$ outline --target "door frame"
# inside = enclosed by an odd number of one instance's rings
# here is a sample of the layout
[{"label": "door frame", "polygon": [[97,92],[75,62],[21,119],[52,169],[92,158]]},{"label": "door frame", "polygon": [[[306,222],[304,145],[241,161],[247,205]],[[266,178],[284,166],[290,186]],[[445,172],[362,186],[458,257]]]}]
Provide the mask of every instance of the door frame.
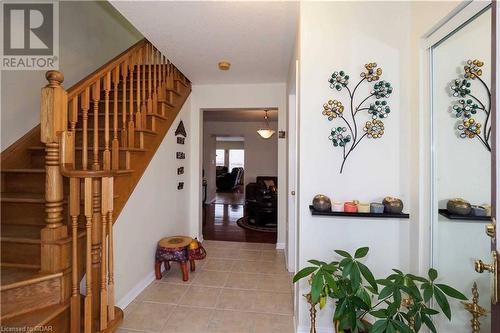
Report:
[{"label": "door frame", "polygon": [[[496,1],[492,2],[492,46],[491,50],[492,54],[492,78],[491,82],[492,104],[491,112],[492,118],[492,149],[492,212],[497,222],[500,216],[500,197],[499,193],[500,183],[500,164],[496,156],[500,156],[500,136],[497,134],[500,127],[500,118],[497,112],[500,101],[499,85],[500,79],[500,70],[499,72],[497,57],[499,53],[500,43],[500,27],[497,20],[500,16],[500,7]],[[500,332],[500,301],[495,305],[492,304],[491,311],[491,322],[492,332]],[[492,250],[500,251],[500,230],[497,226],[496,231],[496,244],[492,241]],[[500,290],[500,279],[497,286],[497,290]]]}]

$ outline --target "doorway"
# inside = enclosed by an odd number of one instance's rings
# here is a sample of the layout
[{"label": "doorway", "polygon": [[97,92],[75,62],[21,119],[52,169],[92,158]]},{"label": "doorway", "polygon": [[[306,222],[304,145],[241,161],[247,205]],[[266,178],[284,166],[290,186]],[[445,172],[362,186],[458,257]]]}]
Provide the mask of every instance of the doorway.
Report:
[{"label": "doorway", "polygon": [[[278,144],[277,123],[278,113],[276,109],[267,109],[267,117],[264,109],[233,109],[229,110],[203,110],[203,178],[204,190],[202,230],[203,239],[246,242],[275,243],[277,239],[278,211],[277,193],[278,189]],[[268,138],[263,138],[257,131],[262,129],[269,129],[275,133]]]}]

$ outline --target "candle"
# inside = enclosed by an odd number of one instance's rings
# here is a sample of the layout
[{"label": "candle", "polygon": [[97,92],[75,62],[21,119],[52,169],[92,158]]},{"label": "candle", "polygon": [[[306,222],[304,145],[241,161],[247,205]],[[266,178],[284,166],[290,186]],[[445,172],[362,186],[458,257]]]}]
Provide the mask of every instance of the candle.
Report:
[{"label": "candle", "polygon": [[366,203],[358,203],[357,205],[357,209],[359,213],[369,213],[370,211],[370,204]]},{"label": "candle", "polygon": [[375,213],[380,214],[384,212],[384,205],[381,203],[371,203],[370,205],[370,209],[371,213]]},{"label": "candle", "polygon": [[344,210],[344,204],[341,202],[334,201],[333,203],[332,201],[332,211],[335,212],[343,212]]},{"label": "candle", "polygon": [[357,205],[353,202],[345,202],[344,205],[344,211],[347,213],[356,213],[357,211]]}]

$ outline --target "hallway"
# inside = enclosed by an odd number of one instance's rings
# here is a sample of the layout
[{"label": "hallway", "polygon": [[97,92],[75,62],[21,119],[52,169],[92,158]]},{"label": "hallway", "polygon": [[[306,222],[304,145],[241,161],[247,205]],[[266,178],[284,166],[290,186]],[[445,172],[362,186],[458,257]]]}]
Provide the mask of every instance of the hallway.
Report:
[{"label": "hallway", "polygon": [[142,292],[125,310],[125,319],[118,333],[150,332],[195,333],[213,332],[228,333],[257,333],[275,332],[286,333],[293,332],[293,297],[292,275],[286,271],[283,251],[275,250],[273,244],[209,241],[205,241],[203,245],[207,251],[207,259],[197,262],[197,272],[190,272],[190,281],[183,283],[179,265],[173,264],[171,270],[159,281],[155,281]]}]

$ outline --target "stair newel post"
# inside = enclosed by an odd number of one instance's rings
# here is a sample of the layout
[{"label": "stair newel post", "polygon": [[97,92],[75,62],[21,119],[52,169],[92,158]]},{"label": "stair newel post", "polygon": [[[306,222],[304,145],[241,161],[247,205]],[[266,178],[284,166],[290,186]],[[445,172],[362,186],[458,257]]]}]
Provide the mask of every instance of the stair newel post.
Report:
[{"label": "stair newel post", "polygon": [[107,328],[108,318],[108,305],[107,284],[106,280],[107,276],[107,248],[106,244],[107,228],[107,218],[109,209],[108,205],[109,201],[109,180],[108,182],[109,177],[104,177],[101,181],[101,246],[102,250],[101,255],[101,261],[100,298],[100,315],[99,319],[100,325],[100,330],[103,330]]},{"label": "stair newel post", "polygon": [[112,152],[112,160],[111,165],[113,170],[119,170],[119,152],[118,129],[118,89],[120,77],[120,67],[119,65],[113,69],[113,96],[114,100],[113,107],[113,129]]},{"label": "stair newel post", "polygon": [[84,302],[84,333],[92,333],[92,320],[93,316],[92,305],[93,302],[92,297],[92,217],[93,209],[92,198],[93,194],[92,187],[92,178],[84,178],[84,212],[86,223],[85,225],[86,229],[86,265],[85,284],[86,288]]},{"label": "stair newel post", "polygon": [[114,276],[114,261],[113,252],[114,248],[113,239],[113,222],[114,200],[114,178],[110,177],[108,180],[108,197],[107,195],[108,205],[107,221],[108,229],[108,317],[109,321],[114,320],[115,316],[115,308]]},{"label": "stair newel post", "polygon": [[99,117],[99,112],[100,90],[100,78],[92,86],[92,90],[93,112],[94,117],[93,126],[93,157],[92,170],[100,170],[99,159],[99,133],[98,129],[99,123],[98,121]]},{"label": "stair newel post", "polygon": [[152,53],[153,51],[153,84],[152,82],[153,88],[153,94],[152,98],[153,108],[153,113],[158,115],[157,110],[158,101],[157,88],[157,72],[158,68],[157,57],[157,51],[155,47],[153,45]]},{"label": "stair newel post", "polygon": [[80,319],[81,315],[80,310],[80,305],[81,299],[79,290],[78,269],[78,217],[80,214],[80,179],[72,177],[70,180],[70,185],[69,206],[72,230],[72,283],[71,306],[71,318],[70,322],[71,328],[71,333],[79,333],[81,328],[80,323]]},{"label": "stair newel post", "polygon": [[128,65],[128,60],[126,60],[122,63],[121,67],[122,81],[122,120],[121,141],[122,147],[127,147],[128,143],[127,134],[127,123],[126,119],[127,115],[127,103],[126,105],[127,97],[127,87]]},{"label": "stair newel post", "polygon": [[134,90],[134,68],[135,56],[132,54],[129,60],[129,86],[130,84],[129,91],[129,111],[128,134],[128,147],[133,148],[135,145],[134,138],[135,140],[134,127]]},{"label": "stair newel post", "polygon": [[142,124],[145,129],[147,125],[147,120],[146,115],[147,111],[146,98],[146,73],[147,51],[147,45],[145,45],[142,49],[142,77],[141,98],[141,106]]},{"label": "stair newel post", "polygon": [[142,123],[141,104],[141,71],[142,53],[142,49],[139,49],[137,55],[136,59],[137,59],[136,92],[136,106],[135,121],[136,127],[137,129],[141,129],[143,127]]},{"label": "stair newel post", "polygon": [[109,99],[109,95],[111,87],[111,71],[107,72],[104,78],[105,105],[105,112],[104,116],[105,120],[104,129],[104,141],[103,164],[103,170],[111,170],[111,154],[109,142],[110,140],[110,129],[109,125],[110,121]]},{"label": "stair newel post", "polygon": [[90,90],[88,86],[82,93],[81,97],[82,119],[83,124],[82,135],[82,169],[87,171],[88,165],[88,113],[90,106]]},{"label": "stair newel post", "polygon": [[41,141],[46,145],[45,166],[46,171],[45,186],[45,210],[46,214],[45,219],[45,226],[41,231],[41,270],[45,272],[55,272],[67,268],[64,258],[64,249],[54,242],[68,236],[67,226],[63,224],[63,201],[64,197],[63,188],[63,177],[60,171],[60,145],[62,132],[67,130],[67,93],[61,85],[64,79],[63,74],[58,71],[48,71],[45,76],[49,83],[41,90]]}]

